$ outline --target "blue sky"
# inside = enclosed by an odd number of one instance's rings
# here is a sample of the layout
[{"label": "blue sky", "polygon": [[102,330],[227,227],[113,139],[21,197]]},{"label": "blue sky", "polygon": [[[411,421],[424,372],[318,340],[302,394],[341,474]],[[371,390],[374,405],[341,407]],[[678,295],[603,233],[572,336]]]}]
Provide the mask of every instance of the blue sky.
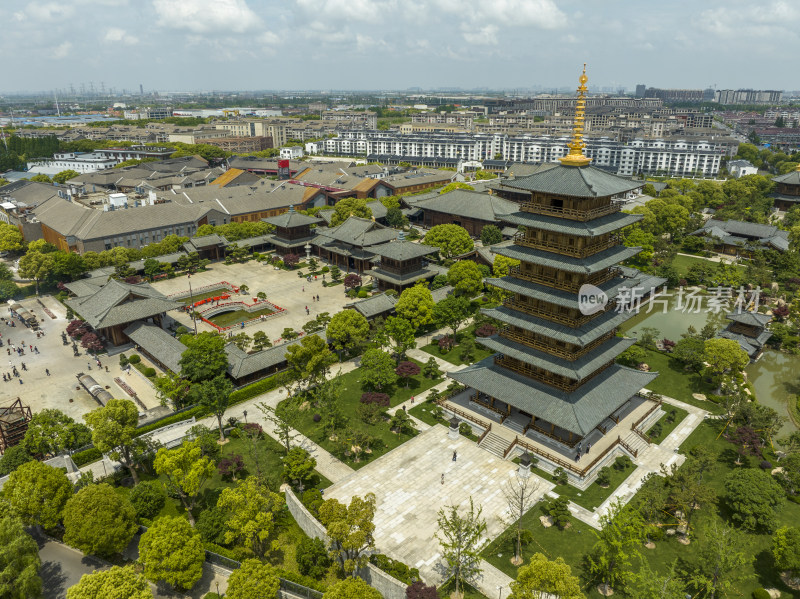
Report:
[{"label": "blue sky", "polygon": [[639,82],[658,87],[702,88],[715,84],[720,88],[798,89],[791,65],[800,48],[800,0],[190,0],[1,0],[0,19],[5,25],[0,41],[0,55],[4,56],[0,92],[47,90],[103,81],[106,87],[167,90],[261,89],[393,89],[443,87],[510,89],[541,85],[574,87],[582,62],[588,62],[589,85],[632,87]]}]

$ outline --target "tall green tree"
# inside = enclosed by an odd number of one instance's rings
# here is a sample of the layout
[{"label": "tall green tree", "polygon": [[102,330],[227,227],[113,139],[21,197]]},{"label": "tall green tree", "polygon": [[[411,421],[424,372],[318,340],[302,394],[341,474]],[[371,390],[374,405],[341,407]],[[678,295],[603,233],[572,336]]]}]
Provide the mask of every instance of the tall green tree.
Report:
[{"label": "tall green tree", "polygon": [[75,177],[79,176],[80,173],[71,169],[61,171],[53,176],[52,179],[53,182],[63,185],[67,181]]},{"label": "tall green tree", "polygon": [[516,580],[510,584],[511,592],[509,599],[539,599],[544,592],[562,599],[585,599],[578,577],[574,576],[569,565],[560,556],[551,561],[541,553],[535,553],[531,558],[529,563],[518,570]]},{"label": "tall green tree", "polygon": [[0,596],[10,599],[33,599],[41,597],[42,587],[42,581],[39,575],[39,569],[41,562],[38,554],[39,550],[37,543],[25,530],[22,521],[9,515],[5,515],[0,520]]},{"label": "tall green tree", "polygon": [[187,349],[183,352],[179,361],[182,376],[195,383],[209,380],[226,373],[228,366],[228,358],[224,348],[226,342],[224,338],[216,333],[203,332],[198,335],[189,339]]},{"label": "tall green tree", "polygon": [[226,599],[277,599],[280,586],[280,579],[274,567],[257,559],[247,559],[241,563],[240,567],[233,571],[228,580],[228,586],[225,595]]},{"label": "tall green tree", "polygon": [[60,453],[65,450],[76,449],[88,444],[91,440],[91,430],[84,424],[76,423],[74,419],[57,409],[51,408],[40,411],[34,414],[29,423],[24,439],[23,444],[27,451],[34,455],[51,455]]},{"label": "tall green tree", "polygon": [[461,260],[450,267],[447,274],[449,284],[454,287],[457,294],[469,297],[473,296],[483,289],[483,275],[480,269],[476,263],[470,260]]},{"label": "tall green tree", "polygon": [[367,350],[363,355],[361,359],[361,365],[362,373],[360,380],[363,387],[379,391],[388,388],[396,382],[397,378],[395,371],[396,364],[394,359],[387,353],[377,349],[373,348]]},{"label": "tall green tree", "polygon": [[637,599],[685,599],[686,595],[685,587],[687,583],[681,577],[677,570],[677,562],[673,562],[664,574],[652,570],[646,560],[642,560],[639,572],[632,575],[629,583],[629,587]]},{"label": "tall green tree", "polygon": [[149,585],[144,575],[136,573],[133,566],[113,566],[107,570],[97,570],[90,574],[84,574],[78,583],[67,590],[66,599],[153,599],[153,595]]},{"label": "tall green tree", "polygon": [[457,334],[458,330],[463,323],[469,319],[470,315],[470,302],[465,297],[459,296],[451,295],[440,301],[434,306],[433,313],[434,321],[438,326],[450,328],[453,332],[453,340],[457,343]]},{"label": "tall green tree", "polygon": [[488,246],[502,242],[502,233],[499,227],[495,225],[487,225],[482,228],[480,236],[481,241],[484,246]]},{"label": "tall green tree", "polygon": [[690,584],[710,599],[714,599],[719,596],[725,596],[727,592],[735,588],[735,583],[740,579],[743,566],[747,564],[748,559],[741,550],[743,539],[739,533],[725,524],[713,519],[700,536],[701,544],[695,568],[690,577]]},{"label": "tall green tree", "polygon": [[433,321],[433,309],[435,304],[433,298],[429,289],[421,285],[415,285],[404,290],[401,294],[395,306],[395,310],[398,316],[407,320],[411,323],[415,330]]},{"label": "tall green tree", "polygon": [[643,539],[644,531],[644,525],[638,512],[631,509],[624,509],[623,503],[618,499],[600,519],[601,530],[593,531],[597,540],[588,558],[590,572],[600,580],[601,588],[610,589],[624,583],[628,577],[627,569],[630,565],[630,559]]},{"label": "tall green tree", "polygon": [[346,578],[331,586],[323,595],[323,599],[382,599],[381,593],[368,585],[365,581],[359,578]]},{"label": "tall green tree", "polygon": [[164,516],[155,521],[141,537],[139,545],[139,561],[143,564],[145,576],[150,580],[161,581],[182,589],[191,589],[202,576],[205,552],[201,538],[185,518]]},{"label": "tall green tree", "polygon": [[475,577],[481,574],[480,559],[480,541],[486,530],[486,522],[482,515],[482,506],[476,510],[471,495],[468,510],[462,515],[459,511],[458,506],[453,505],[447,506],[439,510],[438,515],[436,536],[439,541],[443,556],[447,565],[447,573],[455,580],[455,594],[459,593],[464,581]]},{"label": "tall green tree", "polygon": [[778,529],[773,538],[773,547],[772,551],[776,566],[781,571],[788,571],[793,578],[800,576],[800,528],[784,526]]},{"label": "tall green tree", "polygon": [[107,557],[123,551],[128,545],[138,529],[135,510],[128,499],[118,493],[108,484],[102,483],[83,488],[67,501],[64,511],[64,542],[80,550],[85,554],[94,554]]},{"label": "tall green tree", "polygon": [[473,250],[474,244],[468,233],[463,227],[453,224],[444,224],[432,227],[427,233],[424,238],[424,243],[438,247],[443,257],[448,258],[464,254]]},{"label": "tall green tree", "polygon": [[46,279],[53,269],[55,260],[53,253],[44,253],[29,250],[19,261],[18,272],[20,277],[34,280],[36,287],[36,293],[38,296],[40,283]]},{"label": "tall green tree", "polygon": [[207,457],[202,455],[202,449],[198,441],[189,442],[185,440],[180,446],[174,449],[160,448],[156,454],[154,465],[155,470],[158,475],[166,477],[170,487],[179,497],[187,513],[187,517],[193,527],[195,521],[192,512],[203,487],[216,470],[213,461]]},{"label": "tall green tree", "polygon": [[742,370],[749,362],[749,357],[736,340],[721,338],[712,338],[705,341],[704,348],[704,361],[709,364],[708,368],[710,372],[716,375],[720,375],[727,371],[738,372]]},{"label": "tall green tree", "polygon": [[0,477],[9,475],[22,465],[35,459],[22,444],[7,448],[0,459]]},{"label": "tall green tree", "polygon": [[403,359],[407,351],[416,347],[415,333],[415,329],[409,321],[400,317],[389,316],[386,320],[384,331],[388,337],[393,343],[393,350]]},{"label": "tall green tree", "polygon": [[136,451],[138,443],[135,437],[136,428],[138,424],[138,409],[132,401],[120,399],[112,399],[107,402],[106,406],[98,408],[85,415],[84,419],[92,430],[92,441],[95,447],[104,454],[109,454],[112,459],[120,461],[129,471],[135,483],[138,483],[138,475],[136,471],[137,458]]},{"label": "tall green tree", "polygon": [[233,389],[233,385],[225,375],[219,375],[211,379],[205,380],[194,387],[192,393],[199,399],[199,403],[208,409],[207,410],[217,418],[220,441],[224,441],[223,417],[229,405],[231,393]]},{"label": "tall green tree", "polygon": [[365,565],[367,560],[366,551],[374,548],[374,519],[376,504],[375,494],[369,493],[362,498],[357,496],[352,497],[349,505],[345,505],[334,499],[328,499],[319,507],[319,520],[326,528],[331,544],[331,553],[333,558],[337,559],[343,572],[348,576],[352,576],[356,569]]},{"label": "tall green tree", "polygon": [[336,357],[328,347],[326,342],[317,335],[311,335],[303,338],[299,343],[295,343],[288,347],[286,353],[286,359],[292,374],[308,387],[312,387],[320,383],[327,375],[332,364],[336,362]]},{"label": "tall green tree", "polygon": [[3,495],[8,502],[14,514],[22,519],[25,524],[43,527],[47,529],[53,528],[60,522],[66,501],[73,495],[73,486],[63,471],[37,461],[33,461],[24,464],[10,475],[2,490]]},{"label": "tall green tree", "polygon": [[0,251],[17,252],[21,252],[23,249],[24,240],[20,231],[17,227],[7,223],[0,223]]},{"label": "tall green tree", "polygon": [[348,352],[356,350],[366,341],[369,333],[369,323],[365,317],[355,310],[346,309],[339,312],[332,317],[328,325],[327,332],[327,338],[333,342],[333,347],[340,352]]},{"label": "tall green tree", "polygon": [[745,530],[753,532],[758,531],[771,532],[775,529],[777,521],[777,510],[784,503],[785,493],[780,485],[769,472],[753,469],[744,469],[729,474],[725,479],[726,502],[731,509],[731,519]]},{"label": "tall green tree", "polygon": [[331,226],[338,226],[352,216],[368,219],[372,217],[372,212],[365,199],[353,198],[344,198],[335,204],[331,220]]},{"label": "tall green tree", "polygon": [[239,542],[250,546],[256,555],[263,556],[269,547],[268,541],[274,530],[275,520],[285,505],[283,496],[272,492],[254,476],[236,482],[236,486],[223,489],[216,506],[226,514],[226,529],[224,536],[226,543]]}]

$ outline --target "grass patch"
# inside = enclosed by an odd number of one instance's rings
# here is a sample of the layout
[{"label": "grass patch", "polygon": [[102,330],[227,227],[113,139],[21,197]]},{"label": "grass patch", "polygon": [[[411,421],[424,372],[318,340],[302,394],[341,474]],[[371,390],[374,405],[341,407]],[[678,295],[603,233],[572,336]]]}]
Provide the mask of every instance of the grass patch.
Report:
[{"label": "grass patch", "polygon": [[432,411],[436,405],[427,401],[414,406],[408,410],[409,414],[415,417],[421,421],[431,426],[438,424],[445,426],[449,426],[449,423],[445,417],[435,417]]},{"label": "grass patch", "polygon": [[[377,440],[375,446],[369,454],[362,452],[358,457],[358,461],[342,453],[342,444],[331,440],[323,431],[319,423],[314,422],[313,417],[316,412],[313,406],[300,407],[305,400],[304,396],[298,396],[285,400],[297,404],[293,410],[296,414],[295,428],[308,437],[355,469],[362,467],[371,461],[400,445],[416,434],[396,434],[390,430],[388,420],[382,417],[375,425],[364,422],[357,414],[361,396],[364,391],[360,383],[362,368],[357,368],[349,373],[339,376],[343,384],[339,405],[344,415],[348,420],[348,426],[357,432],[371,436]],[[386,391],[390,396],[390,405],[395,406],[441,382],[443,378],[427,379],[420,374],[409,378],[408,389],[400,382],[392,389]]]},{"label": "grass patch", "polygon": [[647,432],[651,439],[651,443],[659,444],[681,423],[689,413],[681,408],[664,403],[661,408],[666,412],[661,417]]},{"label": "grass patch", "polygon": [[196,302],[210,298],[220,296],[224,294],[235,296],[235,294],[230,290],[224,287],[220,287],[212,290],[201,293],[195,293],[180,300],[177,300],[187,305]]},{"label": "grass patch", "polygon": [[[575,503],[590,510],[593,510],[600,505],[614,492],[635,469],[634,465],[630,462],[624,469],[618,470],[613,463],[610,467],[610,483],[607,489],[594,482],[587,489],[581,490],[569,484],[563,485],[557,485],[552,491],[561,496],[566,497]],[[539,468],[532,468],[532,472],[541,477],[551,482],[556,482],[551,474]]]},{"label": "grass patch", "polygon": [[722,412],[722,408],[710,401],[697,400],[692,397],[693,393],[713,394],[714,389],[713,385],[709,383],[699,374],[693,371],[687,371],[682,363],[661,352],[646,349],[647,355],[645,361],[650,367],[651,371],[657,371],[660,375],[646,386],[647,388],[656,393],[673,398],[717,414]]},{"label": "grass patch", "polygon": [[220,313],[205,319],[221,327],[227,327],[265,315],[269,315],[274,313],[274,310],[269,308],[265,308],[260,310],[251,312],[243,310],[236,310]]},{"label": "grass patch", "polygon": [[[707,447],[718,455],[715,465],[703,478],[718,496],[717,501],[698,510],[692,523],[697,535],[688,547],[669,537],[656,541],[655,550],[641,549],[641,555],[655,572],[664,574],[675,559],[679,560],[679,570],[691,571],[698,562],[703,540],[701,532],[704,526],[714,521],[728,521],[724,497],[724,483],[726,476],[748,466],[735,466],[736,453],[733,445],[723,438],[717,438],[724,422],[715,420],[704,420],[684,443],[681,452],[687,452],[697,446]],[[539,522],[540,510],[535,506],[523,519],[523,526],[532,532],[534,541],[523,549],[523,557],[527,560],[537,550],[552,559],[561,556],[572,568],[572,574],[578,576],[588,597],[599,598],[595,585],[584,568],[585,557],[594,544],[595,538],[590,527],[571,518],[571,527],[563,532],[555,527],[545,529]],[[748,561],[740,570],[741,577],[735,584],[735,597],[749,597],[757,587],[780,589],[784,597],[795,596],[780,580],[771,555],[772,534],[754,534],[742,532],[742,543],[735,548],[747,556]],[[482,552],[484,559],[515,579],[518,570],[508,561],[513,554],[513,527],[501,535]],[[800,505],[786,500],[777,513],[777,526],[796,526],[800,518]],[[688,586],[687,593],[695,597],[696,590]],[[756,458],[751,458],[751,466],[758,467]],[[634,560],[633,570],[638,570],[638,560]],[[555,490],[560,493],[564,486]]]},{"label": "grass patch", "polygon": [[464,341],[475,341],[475,325],[471,325],[458,333],[458,340],[459,344],[446,353],[441,353],[437,344],[433,342],[420,348],[423,351],[451,363],[455,365],[471,364],[484,359],[494,354],[495,352],[482,347],[477,344],[473,353],[473,360],[466,362],[461,359],[460,355],[462,350],[461,345]]}]

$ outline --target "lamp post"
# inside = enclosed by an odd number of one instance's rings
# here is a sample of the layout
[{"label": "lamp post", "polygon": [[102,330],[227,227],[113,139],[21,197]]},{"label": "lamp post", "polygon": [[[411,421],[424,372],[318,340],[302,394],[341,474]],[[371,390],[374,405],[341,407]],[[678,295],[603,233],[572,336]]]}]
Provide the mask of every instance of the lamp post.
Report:
[{"label": "lamp post", "polygon": [[246,425],[247,423],[247,410],[245,410],[244,409],[243,414],[245,420]]},{"label": "lamp post", "polygon": [[502,586],[498,586],[497,588],[499,592],[499,599],[502,599],[502,594],[503,588]]},{"label": "lamp post", "polygon": [[194,328],[194,333],[197,337],[197,330],[196,319],[194,313],[194,308],[193,293],[190,280],[189,282],[190,300],[190,315],[192,319]]}]

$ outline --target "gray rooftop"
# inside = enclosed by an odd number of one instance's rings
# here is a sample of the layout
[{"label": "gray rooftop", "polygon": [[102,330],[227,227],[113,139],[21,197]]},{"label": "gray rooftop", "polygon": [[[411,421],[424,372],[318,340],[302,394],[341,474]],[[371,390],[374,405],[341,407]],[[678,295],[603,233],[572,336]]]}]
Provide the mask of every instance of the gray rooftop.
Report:
[{"label": "gray rooftop", "polygon": [[170,300],[147,284],[134,285],[111,279],[101,288],[90,295],[66,300],[67,305],[88,322],[93,328],[98,329],[145,319],[182,306],[182,303]]},{"label": "gray rooftop", "polygon": [[646,183],[632,181],[591,166],[579,167],[558,165],[553,168],[543,170],[532,175],[502,182],[505,187],[527,191],[548,193],[576,197],[604,197],[615,196],[641,187]]},{"label": "gray rooftop", "polygon": [[748,311],[744,311],[742,312],[734,312],[727,315],[728,319],[735,322],[756,327],[765,327],[771,322],[773,318],[771,315]]},{"label": "gray rooftop", "polygon": [[232,378],[237,379],[268,369],[280,364],[285,361],[287,349],[292,345],[299,343],[302,338],[299,338],[290,342],[268,348],[255,353],[249,354],[239,349],[235,344],[231,343],[226,344],[224,349],[228,357],[229,366],[227,372]]},{"label": "gray rooftop", "polygon": [[397,298],[383,293],[352,303],[345,307],[354,309],[367,318],[375,317],[393,311],[397,302]]},{"label": "gray rooftop", "polygon": [[415,242],[395,240],[381,245],[371,247],[370,251],[378,256],[400,261],[409,260],[415,258],[420,258],[438,252],[439,248]]},{"label": "gray rooftop", "polygon": [[378,224],[371,220],[352,216],[336,227],[328,228],[321,227],[317,229],[318,236],[316,244],[323,244],[335,241],[358,247],[373,246],[393,240],[397,234],[395,230]]},{"label": "gray rooftop", "polygon": [[618,245],[584,258],[576,258],[518,245],[496,248],[495,253],[514,259],[556,269],[574,273],[591,274],[615,265],[632,257],[640,252],[641,248]]},{"label": "gray rooftop", "polygon": [[322,219],[301,214],[291,209],[290,210],[277,216],[261,219],[262,221],[281,228],[289,228],[307,225],[315,225],[323,222]]},{"label": "gray rooftop", "polygon": [[614,364],[572,392],[564,392],[494,364],[491,357],[461,370],[448,373],[449,377],[467,386],[480,391],[554,424],[566,430],[585,436],[656,377],[659,373],[639,371]]},{"label": "gray rooftop", "polygon": [[494,222],[502,220],[502,216],[518,211],[519,207],[517,203],[496,196],[463,189],[458,189],[415,203],[419,208],[487,222]]},{"label": "gray rooftop", "polygon": [[156,325],[143,322],[137,322],[126,328],[124,332],[133,342],[139,346],[174,373],[180,373],[179,359],[186,348],[180,341]]},{"label": "gray rooftop", "polygon": [[540,229],[552,232],[589,237],[601,235],[615,231],[640,221],[644,216],[617,212],[588,221],[575,221],[560,218],[519,211],[502,217],[502,221],[535,229]]}]

